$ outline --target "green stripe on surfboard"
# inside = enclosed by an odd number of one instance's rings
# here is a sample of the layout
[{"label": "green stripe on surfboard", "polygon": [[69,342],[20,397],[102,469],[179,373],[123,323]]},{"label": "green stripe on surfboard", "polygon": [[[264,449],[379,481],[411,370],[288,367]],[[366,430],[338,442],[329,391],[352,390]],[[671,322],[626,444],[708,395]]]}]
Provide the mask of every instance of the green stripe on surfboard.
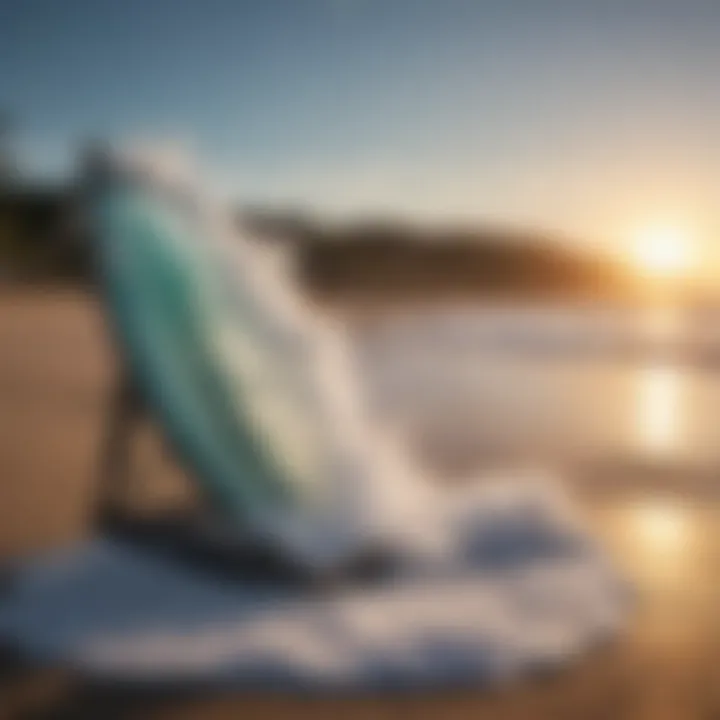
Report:
[{"label": "green stripe on surfboard", "polygon": [[[272,423],[263,425],[250,410],[250,396],[255,397],[263,386],[233,353],[252,363],[252,353],[258,351],[258,320],[241,292],[228,292],[228,282],[221,282],[222,261],[197,234],[199,229],[174,203],[141,189],[128,187],[107,192],[98,204],[96,215],[106,293],[116,331],[136,380],[182,458],[190,465],[199,483],[227,515],[240,519],[259,511],[302,503],[303,486],[287,461],[287,442],[278,449],[276,433],[263,431],[263,427],[273,429]],[[282,374],[275,374],[279,387],[267,387],[273,376],[265,380],[265,392],[274,393],[277,406],[283,406],[282,392],[292,390],[282,386]],[[264,367],[276,361],[267,352],[254,360]]]}]

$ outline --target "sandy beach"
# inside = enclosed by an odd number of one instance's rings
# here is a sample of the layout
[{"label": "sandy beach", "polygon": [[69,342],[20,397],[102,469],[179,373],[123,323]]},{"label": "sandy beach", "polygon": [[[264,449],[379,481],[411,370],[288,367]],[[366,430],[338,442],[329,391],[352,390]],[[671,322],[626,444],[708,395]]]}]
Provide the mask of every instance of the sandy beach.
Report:
[{"label": "sandy beach", "polygon": [[[669,483],[666,477],[661,491],[645,478],[635,484],[630,473],[601,493],[584,492],[589,481],[578,482],[584,512],[637,589],[637,606],[626,635],[561,672],[498,689],[394,697],[329,699],[255,696],[173,697],[139,697],[77,687],[73,679],[52,674],[50,680],[22,677],[0,684],[0,718],[18,717],[21,707],[32,706],[33,717],[234,718],[238,717],[455,718],[629,719],[711,720],[720,716],[720,503],[717,492],[699,492],[697,483],[684,484],[681,472]],[[0,556],[3,560],[69,542],[87,535],[94,508],[99,451],[108,399],[115,375],[113,354],[106,340],[100,309],[85,294],[72,290],[5,290],[0,293]],[[164,503],[186,495],[181,476],[151,430],[140,433],[134,465],[133,501],[142,504]]]}]

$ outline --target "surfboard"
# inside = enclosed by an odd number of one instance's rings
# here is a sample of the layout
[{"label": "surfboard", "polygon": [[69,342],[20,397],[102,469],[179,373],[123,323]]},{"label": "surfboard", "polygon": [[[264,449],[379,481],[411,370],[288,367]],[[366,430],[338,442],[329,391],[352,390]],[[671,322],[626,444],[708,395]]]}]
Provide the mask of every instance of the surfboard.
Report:
[{"label": "surfboard", "polygon": [[134,380],[183,462],[188,466],[218,512],[239,525],[281,513],[300,514],[303,509],[315,508],[327,499],[333,474],[342,466],[358,471],[364,462],[359,448],[356,415],[347,403],[349,373],[334,387],[343,386],[337,403],[323,387],[329,371],[338,371],[337,353],[330,363],[329,335],[318,331],[285,277],[281,278],[252,246],[214,223],[190,199],[138,180],[122,178],[108,184],[94,202],[93,216],[101,274],[111,323],[120,353]]}]

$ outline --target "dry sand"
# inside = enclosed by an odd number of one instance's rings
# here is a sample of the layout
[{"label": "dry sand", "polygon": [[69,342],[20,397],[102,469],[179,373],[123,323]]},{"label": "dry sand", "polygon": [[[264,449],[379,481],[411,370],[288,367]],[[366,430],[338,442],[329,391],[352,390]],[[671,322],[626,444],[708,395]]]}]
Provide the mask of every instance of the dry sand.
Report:
[{"label": "dry sand", "polygon": [[[130,696],[108,690],[88,690],[54,674],[45,683],[33,675],[0,684],[0,718],[20,717],[20,707],[33,706],[33,717],[226,718],[274,717],[353,718],[527,718],[556,720],[629,719],[712,720],[720,716],[720,503],[706,494],[693,496],[681,486],[673,496],[658,496],[646,484],[630,485],[615,495],[606,493],[587,504],[588,515],[639,589],[638,607],[626,636],[565,671],[489,692],[458,692],[384,698],[303,699],[248,695],[194,698]],[[46,548],[87,534],[94,507],[98,456],[106,405],[114,376],[114,362],[95,303],[76,291],[0,291],[0,558]],[[152,504],[183,495],[182,480],[150,430],[141,434],[136,461],[135,502]]]}]

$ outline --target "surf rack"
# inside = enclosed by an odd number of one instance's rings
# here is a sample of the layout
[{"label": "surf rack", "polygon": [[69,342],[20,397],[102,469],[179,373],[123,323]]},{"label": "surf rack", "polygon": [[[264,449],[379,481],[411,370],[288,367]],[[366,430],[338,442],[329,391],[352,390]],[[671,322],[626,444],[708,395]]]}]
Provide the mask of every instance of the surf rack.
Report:
[{"label": "surf rack", "polygon": [[155,422],[142,393],[127,368],[122,368],[115,380],[109,397],[96,472],[96,493],[91,521],[96,534],[116,538],[168,559],[204,572],[242,581],[267,581],[294,586],[336,584],[372,583],[386,577],[392,572],[394,561],[385,548],[366,548],[339,565],[319,570],[300,564],[278,545],[260,541],[251,534],[219,527],[210,502],[205,502],[200,487],[198,507],[191,510],[160,512],[145,516],[133,511],[127,500],[132,482],[132,451],[136,430],[141,422]]}]

